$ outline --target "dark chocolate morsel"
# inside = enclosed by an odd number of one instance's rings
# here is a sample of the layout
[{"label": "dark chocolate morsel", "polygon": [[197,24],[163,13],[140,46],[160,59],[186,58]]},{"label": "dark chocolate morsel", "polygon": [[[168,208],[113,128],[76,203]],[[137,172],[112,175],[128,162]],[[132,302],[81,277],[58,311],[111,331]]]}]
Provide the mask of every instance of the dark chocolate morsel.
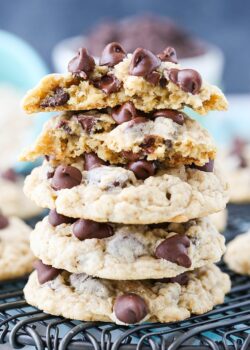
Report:
[{"label": "dark chocolate morsel", "polygon": [[195,169],[206,172],[213,172],[214,168],[214,160],[210,159],[209,162],[206,163],[202,166],[198,166],[194,164],[190,165],[190,168]]},{"label": "dark chocolate morsel", "polygon": [[146,76],[145,77],[146,80],[150,83],[156,86],[157,85],[159,84],[161,78],[161,74],[158,72],[154,71],[150,73]]},{"label": "dark chocolate morsel", "polygon": [[83,79],[87,79],[90,73],[94,70],[95,64],[94,57],[90,56],[86,48],[80,48],[78,51],[77,55],[69,62],[68,67],[68,71],[77,76]]},{"label": "dark chocolate morsel", "polygon": [[86,220],[80,219],[74,223],[73,228],[73,234],[80,240],[91,239],[95,238],[100,239],[106,238],[112,236],[114,233],[112,226],[109,225],[105,223],[101,223],[90,220]]},{"label": "dark chocolate morsel", "polygon": [[40,106],[44,108],[49,107],[54,107],[61,106],[66,104],[70,97],[68,93],[69,92],[64,91],[64,89],[60,87],[56,88],[58,89],[55,89],[54,93],[52,96],[48,96],[43,99],[40,104]]},{"label": "dark chocolate morsel", "polygon": [[127,161],[135,161],[141,159],[143,157],[143,153],[142,152],[134,153],[131,151],[122,151],[121,153],[123,158]]},{"label": "dark chocolate morsel", "polygon": [[177,64],[178,63],[177,56],[175,49],[172,47],[166,47],[161,53],[157,55],[160,60],[166,62],[164,61],[175,63]]},{"label": "dark chocolate morsel", "polygon": [[119,80],[112,74],[108,74],[104,76],[102,76],[100,80],[94,81],[94,86],[97,88],[101,89],[104,93],[109,94],[114,93],[119,91],[121,87],[121,84]]},{"label": "dark chocolate morsel", "polygon": [[18,176],[14,169],[10,168],[4,171],[0,174],[2,178],[11,182],[16,182],[18,178]]},{"label": "dark chocolate morsel", "polygon": [[169,109],[160,109],[162,110],[158,110],[154,112],[153,111],[152,118],[163,117],[171,119],[176,123],[183,126],[185,118],[183,113],[177,110]]},{"label": "dark chocolate morsel", "polygon": [[70,123],[66,120],[62,120],[58,123],[57,128],[59,128],[63,129],[66,133],[70,135],[72,132],[72,131],[69,125],[67,124]]},{"label": "dark chocolate morsel", "polygon": [[139,161],[131,162],[128,165],[128,169],[132,171],[135,175],[137,179],[141,179],[144,180],[149,177],[154,175],[156,172],[156,166],[155,162],[153,162],[142,160],[137,160]]},{"label": "dark chocolate morsel", "polygon": [[89,115],[79,114],[76,116],[75,116],[77,120],[81,126],[83,130],[90,134],[93,128],[96,123],[96,121],[95,117]]},{"label": "dark chocolate morsel", "polygon": [[146,303],[144,299],[138,295],[133,293],[128,293],[117,297],[114,304],[114,313],[118,320],[126,324],[135,324],[139,322],[145,318],[148,313],[148,308]]},{"label": "dark chocolate morsel", "polygon": [[176,69],[170,69],[170,71],[166,72],[166,77],[168,77],[172,82],[180,87],[183,91],[194,94],[198,94],[200,91],[202,84],[202,79],[199,73],[196,71],[192,69],[184,69],[180,70]]},{"label": "dark chocolate morsel", "polygon": [[3,229],[4,229],[9,226],[9,219],[1,213],[0,214],[0,230]]},{"label": "dark chocolate morsel", "polygon": [[129,68],[129,74],[135,76],[141,76],[145,77],[158,67],[159,67],[160,63],[160,59],[156,56],[150,51],[145,49],[139,48],[137,48],[133,53]]},{"label": "dark chocolate morsel", "polygon": [[70,224],[77,220],[76,219],[69,217],[63,215],[56,212],[56,210],[52,209],[54,210],[50,210],[48,217],[48,221],[51,225],[55,227],[64,223],[66,224]]},{"label": "dark chocolate morsel", "polygon": [[140,116],[138,117],[137,117],[131,120],[127,125],[128,128],[132,127],[136,124],[144,123],[149,121],[150,120],[145,117]]},{"label": "dark chocolate morsel", "polygon": [[173,236],[164,240],[163,242],[158,245],[156,249],[155,254],[158,259],[164,259],[177,264],[177,265],[182,266],[187,268],[191,267],[192,263],[188,255],[188,247],[190,247],[190,241],[188,237],[182,234],[177,234]]},{"label": "dark chocolate morsel", "polygon": [[165,278],[158,280],[159,282],[166,283],[177,283],[181,285],[187,285],[189,280],[189,278],[188,273],[185,272],[181,274],[176,276],[176,277],[169,278]]},{"label": "dark chocolate morsel", "polygon": [[102,66],[103,65],[107,65],[108,67],[112,67],[119,63],[120,62],[125,58],[126,54],[125,50],[123,48],[120,44],[116,42],[112,42],[105,46],[105,47],[101,55],[99,64]]},{"label": "dark chocolate morsel", "polygon": [[103,165],[106,165],[105,161],[104,161],[98,157],[95,153],[91,152],[92,153],[85,153],[84,156],[84,168],[87,172],[88,171],[94,168],[99,167]]},{"label": "dark chocolate morsel", "polygon": [[71,166],[65,166],[61,165],[56,168],[56,169],[51,181],[51,185],[54,190],[59,190],[69,188],[80,185],[82,179],[82,175],[80,171],[80,170],[75,167]]},{"label": "dark chocolate morsel", "polygon": [[133,103],[131,102],[127,102],[122,105],[114,108],[113,109],[111,115],[114,120],[115,120],[117,124],[121,124],[125,122],[127,122],[137,117],[137,113]]},{"label": "dark chocolate morsel", "polygon": [[34,264],[34,268],[36,269],[38,277],[38,280],[40,284],[43,284],[54,279],[60,274],[61,270],[55,268],[49,265],[44,264],[41,260],[37,260]]}]

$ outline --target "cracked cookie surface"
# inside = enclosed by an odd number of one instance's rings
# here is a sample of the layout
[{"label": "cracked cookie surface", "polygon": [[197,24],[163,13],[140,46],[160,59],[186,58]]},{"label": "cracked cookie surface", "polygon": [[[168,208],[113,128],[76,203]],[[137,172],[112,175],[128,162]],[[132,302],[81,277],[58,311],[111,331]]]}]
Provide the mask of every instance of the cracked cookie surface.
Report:
[{"label": "cracked cookie surface", "polygon": [[72,164],[78,171],[81,178],[76,187],[54,190],[51,185],[53,178],[48,178],[48,174],[53,174],[54,169],[45,161],[42,166],[35,169],[26,179],[24,189],[25,194],[38,205],[45,208],[54,209],[59,213],[70,217],[88,219],[103,222],[113,222],[129,224],[147,224],[165,222],[184,222],[194,218],[202,217],[224,209],[228,199],[228,187],[219,170],[215,168],[213,172],[208,172],[182,167],[160,170],[154,176],[150,176],[145,180],[138,180],[132,171],[117,166],[100,166],[88,171],[83,170],[84,166],[83,161]]},{"label": "cracked cookie surface", "polygon": [[[118,125],[112,117],[112,111],[101,112],[93,111],[76,113],[66,112],[53,118],[46,123],[42,132],[35,143],[35,145],[24,153],[21,159],[30,161],[45,155],[51,156],[56,160],[65,162],[82,155],[86,152],[95,152],[102,159],[111,163],[116,164],[128,163],[131,155],[140,159],[166,161],[169,165],[174,166],[193,163],[200,166],[215,158],[216,152],[216,148],[208,132],[196,122],[183,113],[179,112],[183,119],[183,126],[168,117],[160,116],[151,120],[149,114],[139,123],[135,123],[136,119],[125,122]],[[174,111],[170,110],[170,113],[178,115],[178,111]]]},{"label": "cracked cookie surface", "polygon": [[[193,220],[184,224],[163,224],[158,227],[145,226],[141,225],[137,226],[112,225],[113,235],[109,237],[100,239],[94,238],[80,240],[74,234],[74,224],[63,223],[55,227],[50,224],[47,216],[43,221],[38,223],[31,235],[31,248],[34,254],[46,264],[51,265],[56,268],[61,268],[73,273],[86,273],[89,275],[108,279],[129,280],[171,277],[174,277],[186,271],[219,261],[225,250],[224,238],[207,219]],[[170,255],[164,258],[156,258],[157,247],[164,242],[168,242],[169,237],[182,237],[184,234],[190,245],[185,252],[178,251],[178,241],[170,248],[175,251],[175,256],[185,254],[190,260],[190,266],[185,266],[182,261],[178,263],[178,257],[174,262]]]}]

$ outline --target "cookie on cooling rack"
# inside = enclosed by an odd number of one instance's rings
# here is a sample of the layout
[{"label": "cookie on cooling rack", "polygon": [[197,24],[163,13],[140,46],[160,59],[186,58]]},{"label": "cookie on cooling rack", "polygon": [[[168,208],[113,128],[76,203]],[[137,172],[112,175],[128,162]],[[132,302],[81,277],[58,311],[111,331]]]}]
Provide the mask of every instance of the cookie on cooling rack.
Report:
[{"label": "cookie on cooling rack", "polygon": [[85,274],[73,274],[53,268],[39,261],[35,264],[37,270],[32,273],[24,290],[25,297],[28,303],[52,315],[60,315],[72,319],[91,321],[110,321],[119,324],[135,324],[147,321],[169,322],[183,320],[193,314],[202,314],[210,310],[217,304],[223,302],[225,294],[230,290],[230,281],[228,276],[220,271],[214,264],[178,276],[172,279],[136,281],[126,281],[104,280],[91,277]]},{"label": "cookie on cooling rack", "polygon": [[231,269],[239,274],[250,275],[250,231],[246,232],[246,233],[239,235],[230,242],[227,246],[227,250],[225,255],[224,258],[225,261],[229,267]]},{"label": "cookie on cooling rack", "polygon": [[5,280],[20,277],[27,274],[31,272],[33,268],[34,257],[30,250],[29,243],[29,239],[31,228],[18,218],[16,217],[7,217],[1,214],[0,215],[0,280]]}]

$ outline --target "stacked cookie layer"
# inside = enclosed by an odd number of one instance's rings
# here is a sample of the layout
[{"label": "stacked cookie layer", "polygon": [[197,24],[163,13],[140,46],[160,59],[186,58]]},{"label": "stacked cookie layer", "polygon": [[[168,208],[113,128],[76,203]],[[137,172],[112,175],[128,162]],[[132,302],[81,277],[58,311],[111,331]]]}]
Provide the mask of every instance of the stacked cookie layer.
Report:
[{"label": "stacked cookie layer", "polygon": [[47,312],[75,319],[111,321],[123,324],[130,324],[151,321],[169,322],[183,319],[193,314],[204,313],[222,301],[230,286],[229,278],[212,264],[220,260],[225,248],[224,239],[206,216],[224,209],[228,199],[227,185],[214,163],[216,150],[209,133],[182,111],[187,106],[202,114],[210,110],[222,110],[227,108],[226,99],[219,89],[204,82],[198,72],[190,69],[183,69],[178,65],[174,49],[168,48],[157,56],[144,49],[138,49],[132,54],[126,54],[118,43],[111,43],[105,47],[98,66],[85,49],[81,49],[69,64],[69,73],[62,75],[53,74],[44,78],[37,87],[28,93],[24,100],[23,106],[27,113],[42,111],[64,111],[46,123],[34,146],[23,153],[22,159],[29,161],[44,155],[45,161],[27,177],[24,190],[26,195],[42,207],[51,209],[49,215],[37,225],[31,236],[31,249],[39,260],[25,288],[25,295],[28,302]]}]

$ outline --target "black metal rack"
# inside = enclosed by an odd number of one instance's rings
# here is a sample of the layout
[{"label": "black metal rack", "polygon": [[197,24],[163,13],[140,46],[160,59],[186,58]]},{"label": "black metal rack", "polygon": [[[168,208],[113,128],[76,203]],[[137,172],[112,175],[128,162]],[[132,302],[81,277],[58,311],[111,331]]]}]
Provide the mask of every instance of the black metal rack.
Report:
[{"label": "black metal rack", "polygon": [[[227,296],[224,303],[205,315],[192,317],[184,321],[167,324],[145,324],[138,326],[128,327],[118,326],[110,323],[86,322],[72,321],[59,317],[50,316],[28,305],[23,298],[22,290],[25,280],[13,281],[0,284],[0,346],[8,341],[15,350],[26,345],[34,346],[39,350],[119,350],[162,350],[167,349],[171,350],[180,349],[186,350],[197,349],[201,350],[209,349],[218,350],[222,349],[229,350],[243,350],[250,349],[250,278],[232,273],[222,263],[221,268],[229,273],[232,279],[233,287],[231,291]],[[229,206],[230,220],[226,234],[227,240],[250,227],[249,206]]]}]

